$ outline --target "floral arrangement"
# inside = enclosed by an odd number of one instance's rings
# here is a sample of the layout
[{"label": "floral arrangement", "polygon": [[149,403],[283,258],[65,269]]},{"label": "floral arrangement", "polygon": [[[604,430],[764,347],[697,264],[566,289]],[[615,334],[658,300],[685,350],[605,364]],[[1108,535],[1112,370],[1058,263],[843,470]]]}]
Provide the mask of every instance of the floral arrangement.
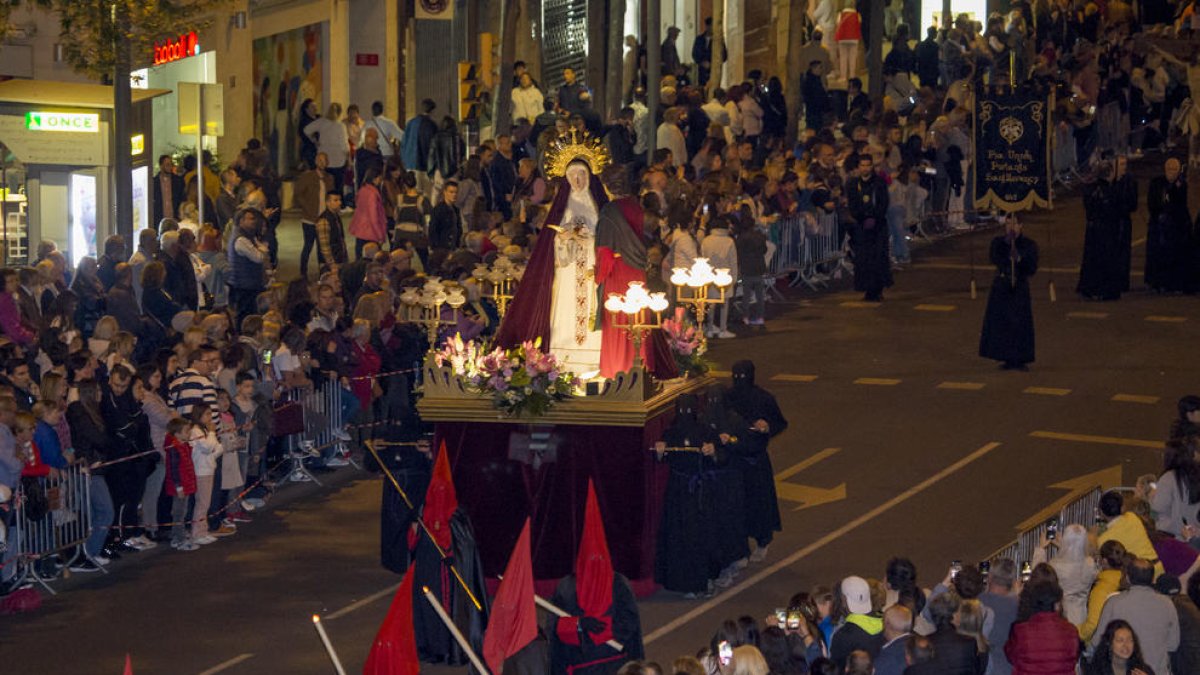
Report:
[{"label": "floral arrangement", "polygon": [[433,355],[439,368],[448,363],[456,375],[460,376],[470,391],[490,398],[497,409],[510,416],[526,416],[535,417],[544,415],[559,401],[569,398],[581,383],[572,373],[563,371],[557,357],[540,349],[540,340],[527,342],[508,350],[496,347],[489,350],[475,341],[464,342],[458,334]]},{"label": "floral arrangement", "polygon": [[676,307],[674,317],[662,321],[662,329],[678,369],[681,375],[701,376],[710,370],[709,362],[703,358],[703,352],[700,329],[687,313],[685,307]]}]

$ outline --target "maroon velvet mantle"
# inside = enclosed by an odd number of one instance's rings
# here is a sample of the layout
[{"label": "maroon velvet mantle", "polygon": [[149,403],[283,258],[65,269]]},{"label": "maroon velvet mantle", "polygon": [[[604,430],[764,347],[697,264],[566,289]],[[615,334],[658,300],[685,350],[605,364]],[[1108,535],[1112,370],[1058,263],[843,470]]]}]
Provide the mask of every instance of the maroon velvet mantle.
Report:
[{"label": "maroon velvet mantle", "polygon": [[556,461],[534,470],[529,465],[508,459],[509,433],[529,431],[527,426],[485,422],[437,422],[435,446],[445,441],[460,505],[472,521],[485,575],[492,581],[502,572],[527,517],[532,519],[531,535],[534,575],[540,593],[549,595],[558,579],[572,572],[582,530],[588,478],[594,481],[615,569],[632,581],[636,593],[643,596],[653,592],[655,548],[667,473],[648,450],[669,424],[674,412],[670,410],[641,427],[557,426],[554,431],[562,436]]},{"label": "maroon velvet mantle", "polygon": [[[557,190],[543,227],[538,235],[520,283],[495,336],[495,344],[506,349],[515,347],[526,341],[531,341],[541,338],[542,350],[549,350],[552,291],[555,267],[554,246],[556,231],[553,226],[560,226],[571,188],[564,177],[555,180]],[[598,212],[608,200],[600,180],[592,174],[590,182],[590,188]]]}]

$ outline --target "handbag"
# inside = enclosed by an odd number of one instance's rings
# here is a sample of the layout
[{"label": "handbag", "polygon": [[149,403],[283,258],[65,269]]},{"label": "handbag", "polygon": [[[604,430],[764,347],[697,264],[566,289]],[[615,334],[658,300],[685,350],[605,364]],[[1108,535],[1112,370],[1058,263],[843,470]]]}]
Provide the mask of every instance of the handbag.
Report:
[{"label": "handbag", "polygon": [[278,404],[274,407],[271,419],[271,437],[281,437],[302,433],[305,429],[303,408],[301,403],[297,401],[291,401]]}]

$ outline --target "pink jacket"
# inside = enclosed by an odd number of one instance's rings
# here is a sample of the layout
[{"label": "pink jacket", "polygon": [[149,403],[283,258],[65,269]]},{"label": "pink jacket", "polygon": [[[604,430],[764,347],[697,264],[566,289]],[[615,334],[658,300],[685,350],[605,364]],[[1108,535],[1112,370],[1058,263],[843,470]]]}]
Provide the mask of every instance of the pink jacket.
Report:
[{"label": "pink jacket", "polygon": [[387,222],[382,198],[378,189],[373,184],[365,183],[357,191],[355,211],[349,227],[349,232],[358,239],[382,243],[387,240]]},{"label": "pink jacket", "polygon": [[21,345],[30,345],[34,340],[35,336],[22,325],[20,311],[12,294],[0,292],[0,330],[14,342]]}]

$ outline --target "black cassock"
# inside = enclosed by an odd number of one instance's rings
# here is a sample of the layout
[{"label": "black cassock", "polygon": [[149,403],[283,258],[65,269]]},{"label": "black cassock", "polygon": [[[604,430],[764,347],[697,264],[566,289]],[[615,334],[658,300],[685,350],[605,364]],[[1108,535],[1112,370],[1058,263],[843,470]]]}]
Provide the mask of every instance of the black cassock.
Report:
[{"label": "black cassock", "polygon": [[[746,422],[746,430],[738,435],[739,441],[734,449],[734,462],[742,472],[746,533],[762,547],[773,539],[773,533],[782,529],[772,464],[768,452],[768,441],[788,427],[773,395],[754,384],[754,365],[748,361],[739,361],[733,365],[733,385],[728,394],[728,402],[731,409]],[[750,428],[758,419],[766,420],[769,429],[768,433],[761,433]]]},{"label": "black cassock", "polygon": [[997,272],[990,291],[980,341],[979,353],[982,357],[1012,364],[1022,364],[1035,361],[1035,338],[1030,293],[1029,278],[1036,273],[1038,264],[1038,248],[1036,242],[1024,236],[1017,237],[1011,244],[1007,236],[998,236],[991,241],[989,257]]},{"label": "black cassock", "polygon": [[[410,563],[409,533],[415,520],[415,513],[407,504],[385,474],[382,489],[381,522],[381,565],[396,574],[404,574]],[[431,461],[428,456],[420,452],[413,446],[398,446],[376,445],[379,455],[416,509],[420,509],[430,482]],[[414,442],[422,436],[418,420],[408,419],[397,429],[388,431],[385,435],[386,440],[392,442]],[[366,469],[377,472],[378,466],[369,452],[366,458]]]},{"label": "black cassock", "polygon": [[1084,195],[1086,226],[1083,257],[1077,291],[1085,297],[1107,300],[1118,299],[1124,287],[1121,275],[1124,268],[1124,257],[1121,250],[1122,232],[1122,214],[1126,212],[1129,195],[1116,184],[1101,179],[1088,186]]},{"label": "black cassock", "polygon": [[668,590],[683,593],[702,593],[707,591],[709,580],[714,579],[720,571],[713,523],[716,492],[716,459],[699,452],[704,443],[719,443],[719,438],[697,419],[694,396],[684,395],[677,404],[676,418],[664,434],[663,441],[671,448],[695,448],[695,451],[669,450],[663,458],[670,470],[658,536],[655,563],[655,581]]},{"label": "black cassock", "polygon": [[1182,175],[1170,184],[1162,175],[1151,180],[1147,197],[1149,216],[1146,246],[1145,283],[1150,289],[1161,292],[1180,292],[1196,289],[1195,280],[1200,262],[1198,258],[1195,231],[1189,209],[1186,180]]},{"label": "black cassock", "polygon": [[868,297],[876,297],[893,284],[889,255],[889,232],[886,219],[889,200],[886,184],[880,176],[874,175],[867,180],[856,178],[849,181],[846,190],[848,207],[855,220],[850,230],[854,269],[854,290],[864,292]]},{"label": "black cassock", "polygon": [[1120,227],[1118,247],[1120,252],[1120,268],[1121,289],[1124,293],[1130,290],[1132,239],[1133,226],[1132,221],[1132,214],[1138,209],[1138,193],[1137,184],[1131,176],[1126,174],[1113,183],[1113,189],[1117,193],[1120,210],[1117,215]]},{"label": "black cassock", "polygon": [[[557,675],[614,675],[626,661],[644,658],[640,617],[633,592],[626,578],[618,573],[613,573],[612,604],[607,614],[612,620],[612,638],[624,646],[625,650],[620,653],[605,643],[595,644],[589,634],[581,637],[579,645],[568,644],[558,637],[556,627],[558,617],[551,615],[545,633],[551,636],[551,674]],[[582,616],[586,613],[578,604],[576,590],[576,577],[573,572],[559,582],[551,602],[571,616]]]},{"label": "black cassock", "polygon": [[[713,493],[713,511],[711,523],[719,570],[723,570],[734,563],[747,558],[750,553],[747,541],[745,507],[745,493],[741,467],[734,460],[743,436],[747,434],[749,424],[729,408],[727,394],[723,386],[713,385],[707,390],[704,412],[701,421],[716,439],[717,454],[714,468],[715,482]],[[730,437],[729,443],[721,443],[719,436],[723,433]]]},{"label": "black cassock", "polygon": [[[442,559],[429,537],[423,532],[419,533],[414,555],[414,568],[415,578],[413,604],[414,628],[419,658],[425,662],[459,666],[469,664],[469,659],[450,633],[422,592],[422,586],[428,587],[477,654],[482,654],[484,633],[487,623],[488,601],[482,568],[471,525],[460,508],[450,520],[452,543],[446,560]],[[476,608],[450,569],[450,562],[454,565],[481,605],[481,610]]]}]

